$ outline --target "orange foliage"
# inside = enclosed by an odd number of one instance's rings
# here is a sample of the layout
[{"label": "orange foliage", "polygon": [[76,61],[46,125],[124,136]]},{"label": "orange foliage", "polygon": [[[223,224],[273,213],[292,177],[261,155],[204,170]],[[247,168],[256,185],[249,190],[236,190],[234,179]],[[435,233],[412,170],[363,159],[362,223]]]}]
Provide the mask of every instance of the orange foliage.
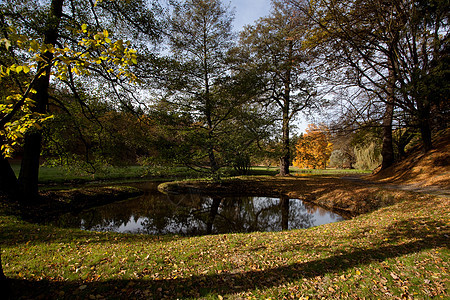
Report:
[{"label": "orange foliage", "polygon": [[329,140],[329,133],[328,129],[324,126],[319,126],[318,128],[315,124],[310,124],[306,130],[306,133],[300,137],[296,146],[296,157],[293,163],[295,167],[304,168],[317,168],[322,169],[326,168],[329,159],[331,155],[333,144]]}]

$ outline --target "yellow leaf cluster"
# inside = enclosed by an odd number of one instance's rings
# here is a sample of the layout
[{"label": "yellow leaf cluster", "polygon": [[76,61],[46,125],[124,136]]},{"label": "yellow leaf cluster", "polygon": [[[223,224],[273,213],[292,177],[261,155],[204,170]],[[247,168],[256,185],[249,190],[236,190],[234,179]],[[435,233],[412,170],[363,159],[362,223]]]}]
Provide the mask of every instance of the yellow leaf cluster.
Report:
[{"label": "yellow leaf cluster", "polygon": [[[15,118],[5,124],[0,130],[0,136],[2,140],[2,143],[0,151],[0,155],[7,158],[11,158],[14,151],[14,147],[22,140],[28,130],[33,127],[42,130],[41,124],[53,116],[32,112],[32,108],[34,107],[34,101],[30,98],[25,98],[24,103],[20,108],[20,112],[16,114]],[[11,113],[17,103],[22,98],[22,94],[13,94],[1,100],[0,101],[0,106],[1,116]]]},{"label": "yellow leaf cluster", "polygon": [[[44,67],[51,66],[51,76],[63,81],[74,75],[79,76],[90,75],[93,68],[102,69],[118,79],[123,79],[133,82],[137,82],[137,78],[131,71],[130,66],[138,63],[136,50],[132,49],[129,41],[118,40],[112,41],[107,30],[99,32],[90,32],[88,24],[83,24],[77,29],[73,29],[73,33],[77,36],[79,47],[72,47],[68,44],[57,47],[43,43],[26,35],[18,34],[14,28],[7,28],[10,32],[8,39],[0,39],[0,45],[5,47],[7,51],[13,51],[18,50],[25,54],[22,62],[0,67],[0,85],[3,78],[16,74],[23,74],[24,84],[29,85],[30,75],[36,77],[46,75]],[[15,116],[0,129],[0,134],[2,141],[0,154],[10,158],[14,147],[23,136],[28,129],[33,128],[41,130],[41,123],[51,117],[32,112],[33,101],[25,95],[11,89],[6,91],[4,98],[0,99],[0,119],[13,112]],[[20,112],[13,111],[14,106],[21,100],[26,102],[20,104]]]}]

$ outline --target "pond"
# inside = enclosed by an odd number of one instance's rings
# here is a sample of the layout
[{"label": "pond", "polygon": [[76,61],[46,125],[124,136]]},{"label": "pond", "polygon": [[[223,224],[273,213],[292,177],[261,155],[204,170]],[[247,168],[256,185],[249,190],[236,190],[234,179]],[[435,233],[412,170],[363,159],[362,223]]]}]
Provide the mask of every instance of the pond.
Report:
[{"label": "pond", "polygon": [[160,235],[168,234],[191,235],[217,234],[262,231],[276,231],[306,228],[344,220],[340,215],[302,201],[298,199],[263,197],[210,197],[193,194],[177,195],[166,195],[158,192],[155,184],[148,186],[143,196],[127,200],[89,209],[77,214],[68,214],[61,217],[55,225],[66,227],[72,227],[95,231],[110,231],[126,233],[136,233]]}]

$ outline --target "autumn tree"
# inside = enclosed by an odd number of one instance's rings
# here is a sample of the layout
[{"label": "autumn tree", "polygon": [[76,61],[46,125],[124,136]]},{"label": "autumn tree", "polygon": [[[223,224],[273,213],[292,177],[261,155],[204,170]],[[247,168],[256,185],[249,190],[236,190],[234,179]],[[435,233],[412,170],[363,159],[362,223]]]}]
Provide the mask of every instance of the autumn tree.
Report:
[{"label": "autumn tree", "polygon": [[290,133],[293,120],[297,117],[298,113],[314,104],[316,91],[308,75],[309,65],[311,58],[302,50],[303,32],[294,29],[290,7],[282,1],[273,1],[273,10],[270,16],[258,20],[255,25],[249,26],[241,33],[240,46],[242,51],[240,55],[244,58],[242,62],[243,71],[253,71],[258,73],[263,87],[257,100],[262,105],[278,113],[277,121],[281,122],[281,136],[282,148],[280,154],[280,176],[288,175],[291,157],[290,142]]},{"label": "autumn tree", "polygon": [[330,158],[333,146],[330,140],[328,129],[324,126],[317,126],[313,124],[310,124],[303,135],[298,140],[296,147],[296,155],[293,164],[297,167],[302,168],[325,169]]}]

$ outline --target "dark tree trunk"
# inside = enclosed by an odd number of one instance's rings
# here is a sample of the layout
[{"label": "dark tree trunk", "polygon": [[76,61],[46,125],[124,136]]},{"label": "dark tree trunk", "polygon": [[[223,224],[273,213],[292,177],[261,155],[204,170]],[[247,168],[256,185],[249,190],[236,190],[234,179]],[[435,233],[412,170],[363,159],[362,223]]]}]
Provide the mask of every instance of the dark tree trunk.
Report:
[{"label": "dark tree trunk", "polygon": [[[24,156],[22,162],[19,178],[19,184],[22,195],[26,201],[31,201],[37,197],[38,191],[38,184],[39,162],[41,147],[41,143],[42,135],[40,131],[33,131],[27,134],[25,138],[24,151]],[[51,63],[53,56],[52,52],[46,51],[42,56],[45,61],[38,64],[39,69],[45,69],[45,73],[38,78],[35,87],[36,93],[34,99],[36,102],[36,112],[43,114],[47,113],[48,99],[49,98],[48,91],[50,79]],[[46,24],[44,39],[45,44],[55,45],[57,41],[59,26],[62,15],[63,0],[52,0],[51,9]]]},{"label": "dark tree trunk", "polygon": [[216,178],[218,172],[218,168],[215,156],[214,151],[213,145],[209,145],[209,153],[208,153],[210,168],[211,173],[215,179],[215,176]]},{"label": "dark tree trunk", "polygon": [[19,177],[19,183],[22,199],[25,202],[33,202],[38,194],[38,186],[39,164],[41,148],[41,141],[42,137],[41,133],[36,131],[37,132],[28,133],[25,138],[24,149],[23,157]]},{"label": "dark tree trunk", "polygon": [[394,162],[393,134],[392,133],[392,124],[394,111],[395,95],[395,81],[396,83],[395,75],[395,71],[393,65],[391,61],[389,61],[389,74],[387,90],[388,96],[387,94],[386,108],[385,113],[383,117],[383,141],[381,155],[382,153],[382,164],[381,169],[385,169],[391,166]]},{"label": "dark tree trunk", "polygon": [[385,114],[383,118],[383,141],[381,155],[382,153],[382,169],[385,169],[391,166],[394,162],[393,138],[392,131],[392,123],[394,106],[393,103],[386,103],[386,109]]},{"label": "dark tree trunk", "polygon": [[286,94],[285,97],[283,110],[282,129],[282,155],[280,158],[280,171],[279,176],[285,176],[289,175],[290,157],[290,142],[289,119],[289,94]]},{"label": "dark tree trunk", "polygon": [[[282,109],[283,113],[282,120],[282,155],[280,158],[280,176],[286,176],[290,174],[289,168],[290,164],[290,131],[289,127],[290,117],[290,107],[291,71],[291,67],[288,67],[285,77],[284,82],[284,86],[283,105]],[[289,62],[292,62],[292,54],[293,44],[291,40],[289,43],[288,56]]]},{"label": "dark tree trunk", "polygon": [[413,138],[414,136],[413,132],[411,128],[407,128],[406,130],[399,138],[396,145],[397,145],[398,154],[400,158],[402,158],[406,157],[405,147],[406,149],[406,147]]},{"label": "dark tree trunk", "polygon": [[11,167],[9,161],[2,156],[0,156],[0,192],[2,192],[12,197],[15,197],[17,192],[17,179],[15,174]]},{"label": "dark tree trunk", "polygon": [[279,175],[281,176],[285,176],[289,175],[289,174],[290,156],[284,156],[280,158],[280,171]]},{"label": "dark tree trunk", "polygon": [[430,104],[426,105],[426,103],[418,103],[419,126],[421,134],[421,137],[423,145],[423,150],[426,152],[430,151],[433,147],[432,140],[432,135],[430,121],[431,118],[430,113],[431,109],[430,108]]},{"label": "dark tree trunk", "polygon": [[[214,179],[218,179],[218,167],[215,156],[214,151],[213,123],[212,116],[212,105],[210,95],[210,86],[209,75],[208,60],[208,56],[205,48],[203,53],[204,73],[205,101],[205,115],[207,123],[208,129],[208,136],[207,147],[210,171],[211,174]],[[206,36],[204,42],[206,45]]]}]

